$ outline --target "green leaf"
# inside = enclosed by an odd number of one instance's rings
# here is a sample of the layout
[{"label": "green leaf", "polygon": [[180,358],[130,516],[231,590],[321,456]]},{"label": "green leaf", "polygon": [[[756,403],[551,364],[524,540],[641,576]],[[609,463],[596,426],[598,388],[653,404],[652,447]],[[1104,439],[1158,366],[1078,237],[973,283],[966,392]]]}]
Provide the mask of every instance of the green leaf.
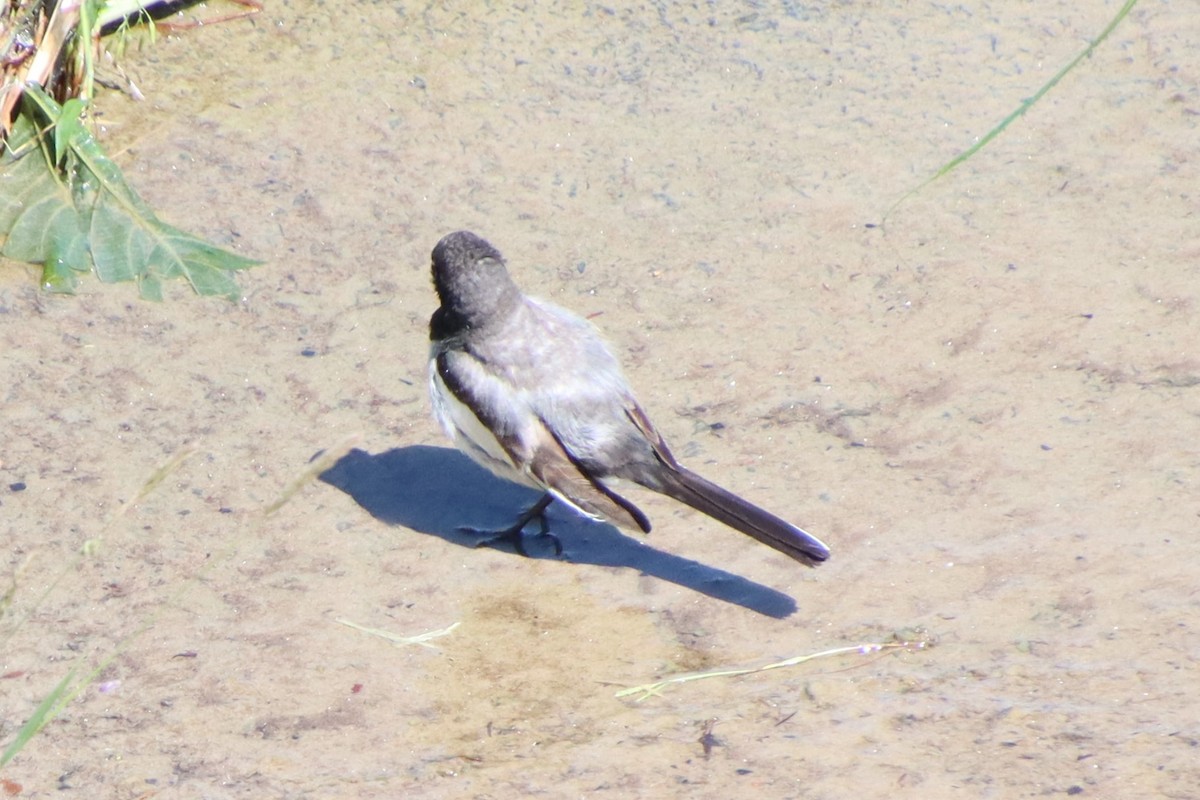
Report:
[{"label": "green leaf", "polygon": [[82,120],[82,116],[86,107],[83,102],[75,97],[66,101],[61,108],[61,113],[54,127],[55,155],[55,164],[62,164],[65,155],[70,144],[81,132],[86,133]]},{"label": "green leaf", "polygon": [[166,280],[185,278],[200,295],[223,295],[236,300],[240,290],[230,273],[253,266],[257,262],[228,252],[209,244],[154,217],[130,217],[126,208],[109,194],[102,194],[92,212],[90,237],[97,276],[106,283],[136,279],[143,282],[143,296],[161,295],[161,288],[151,290],[150,285]]},{"label": "green leaf", "polygon": [[[198,294],[237,298],[240,293],[232,274],[260,263],[214,246],[160,220],[129,185],[117,165],[108,158],[81,120],[84,103],[72,99],[61,107],[39,87],[29,83],[24,94],[32,101],[17,122],[0,163],[0,235],[8,236],[0,252],[9,257],[43,263],[43,286],[52,291],[72,291],[76,272],[93,271],[102,282],[137,281],[143,299],[162,300],[164,280],[185,279]],[[53,129],[53,155],[38,128]]]},{"label": "green leaf", "polygon": [[[58,250],[57,243],[53,243],[48,256],[44,259],[42,282],[43,288],[49,291],[57,293],[73,293],[77,283],[76,272],[87,272],[88,266],[85,250],[82,255],[82,266],[74,260],[79,256],[73,252],[63,253]],[[76,244],[73,239],[71,245]]]},{"label": "green leaf", "polygon": [[71,191],[49,167],[44,155],[38,148],[32,123],[23,117],[17,120],[9,140],[9,146],[0,161],[0,232],[8,235],[0,252],[10,258],[44,264],[43,282],[51,291],[70,292],[77,281],[74,273],[91,271],[83,219],[74,206]]}]

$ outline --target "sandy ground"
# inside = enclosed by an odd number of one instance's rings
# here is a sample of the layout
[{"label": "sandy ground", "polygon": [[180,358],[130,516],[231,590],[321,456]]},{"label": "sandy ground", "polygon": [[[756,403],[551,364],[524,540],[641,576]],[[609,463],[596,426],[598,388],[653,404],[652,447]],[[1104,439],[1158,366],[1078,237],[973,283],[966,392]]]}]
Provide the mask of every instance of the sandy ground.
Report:
[{"label": "sandy ground", "polygon": [[[168,38],[127,58],[147,103],[108,93],[99,100],[106,144],[163,217],[267,262],[243,276],[243,301],[196,300],[181,286],[165,304],[142,303],[131,287],[86,284],[75,298],[39,294],[33,270],[7,262],[0,273],[1,553],[15,589],[0,643],[0,744],[5,744],[69,671],[101,670],[0,775],[0,788],[19,797],[354,798],[429,797],[1200,797],[1200,355],[1200,95],[1195,55],[1200,19],[1188,5],[1144,0],[1098,51],[982,153],[887,213],[890,206],[1029,97],[1109,22],[1118,3],[640,5],[635,7],[342,4],[270,0],[261,16]],[[491,238],[527,290],[593,318],[618,351],[645,406],[686,464],[819,534],[834,550],[830,563],[811,571],[662,497],[633,493],[656,525],[648,538],[553,513],[565,557],[473,549],[458,524],[500,524],[526,499],[448,450],[430,417],[424,379],[432,244],[459,227]],[[676,685],[639,702],[615,692],[687,671],[756,664],[898,637],[936,646],[823,659],[766,673]],[[352,449],[267,517],[317,452]],[[426,647],[396,644],[338,621],[407,636],[458,626]],[[140,500],[140,488],[178,453],[191,455]]]}]

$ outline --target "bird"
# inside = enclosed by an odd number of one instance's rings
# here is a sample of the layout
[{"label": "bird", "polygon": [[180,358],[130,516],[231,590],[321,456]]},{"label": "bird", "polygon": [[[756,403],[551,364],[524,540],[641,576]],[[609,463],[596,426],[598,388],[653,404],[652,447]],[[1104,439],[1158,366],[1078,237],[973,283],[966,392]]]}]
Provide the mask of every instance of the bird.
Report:
[{"label": "bird", "polygon": [[539,500],[519,515],[512,526],[489,533],[479,544],[508,543],[525,556],[525,528],[537,518],[541,536],[551,537],[557,556],[562,554],[561,542],[549,531],[545,511],[555,498],[587,517],[649,534],[652,525],[644,512],[614,489],[614,481],[629,482],[668,496],[810,567],[829,559],[829,547],[814,536],[680,465],[636,398],[615,356],[592,324],[572,312],[524,294],[511,277],[502,254],[486,240],[467,230],[444,235],[432,251],[432,281],[440,304],[430,319],[429,389],[435,418],[453,443],[470,458],[498,476],[543,492]]}]

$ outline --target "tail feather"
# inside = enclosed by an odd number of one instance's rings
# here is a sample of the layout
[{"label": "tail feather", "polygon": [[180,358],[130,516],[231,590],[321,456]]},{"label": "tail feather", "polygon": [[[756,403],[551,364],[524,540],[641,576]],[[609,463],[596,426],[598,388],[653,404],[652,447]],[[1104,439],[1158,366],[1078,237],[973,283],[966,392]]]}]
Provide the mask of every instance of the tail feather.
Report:
[{"label": "tail feather", "polygon": [[775,549],[808,566],[816,566],[828,559],[830,552],[827,546],[816,537],[713,483],[695,473],[677,465],[675,467],[662,469],[657,476],[662,485],[651,487]]}]

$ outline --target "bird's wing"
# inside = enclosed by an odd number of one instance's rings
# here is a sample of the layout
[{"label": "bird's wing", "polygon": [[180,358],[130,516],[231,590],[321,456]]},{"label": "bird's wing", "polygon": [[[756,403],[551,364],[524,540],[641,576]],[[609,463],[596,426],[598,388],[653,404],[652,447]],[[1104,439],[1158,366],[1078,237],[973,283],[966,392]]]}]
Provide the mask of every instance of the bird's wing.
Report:
[{"label": "bird's wing", "polygon": [[619,495],[589,473],[586,469],[565,447],[544,420],[541,420],[538,445],[535,449],[530,464],[530,471],[557,496],[588,514],[604,518],[624,527],[636,527],[647,533],[652,529],[648,518],[632,503]]},{"label": "bird's wing", "polygon": [[628,396],[625,406],[625,414],[650,445],[655,456],[666,466],[673,468],[679,468],[678,464],[663,438],[654,427],[645,412],[632,396]]},{"label": "bird's wing", "polygon": [[[470,355],[459,351],[445,351],[436,356],[436,376],[456,402],[454,426],[457,436],[465,438],[471,447],[463,447],[470,455],[499,474],[522,483],[536,483],[588,516],[607,519],[617,524],[649,531],[650,523],[641,511],[591,476],[569,452],[545,420],[529,408],[514,408],[512,404],[521,402],[521,394],[500,385],[501,380]],[[500,467],[510,466],[513,474]]]}]

